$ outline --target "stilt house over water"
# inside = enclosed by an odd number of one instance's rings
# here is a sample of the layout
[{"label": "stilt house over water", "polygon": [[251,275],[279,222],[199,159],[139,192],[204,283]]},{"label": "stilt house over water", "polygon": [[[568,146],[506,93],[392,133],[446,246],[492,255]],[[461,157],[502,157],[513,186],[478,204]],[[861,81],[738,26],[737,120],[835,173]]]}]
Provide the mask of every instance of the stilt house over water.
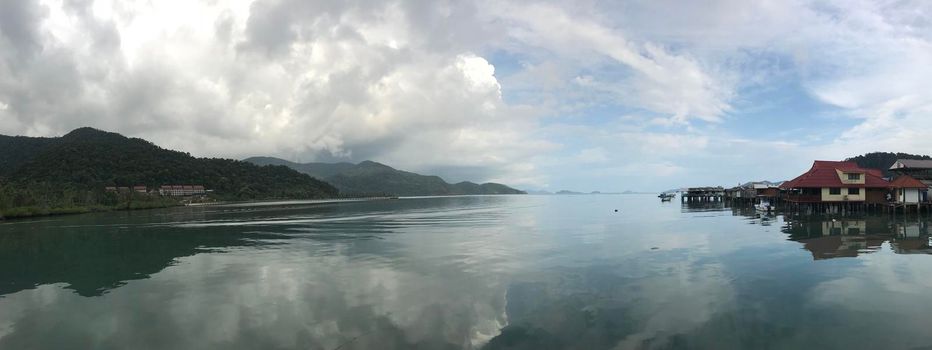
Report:
[{"label": "stilt house over water", "polygon": [[895,196],[894,201],[900,204],[918,204],[927,201],[928,188],[926,184],[908,175],[901,175],[891,182],[890,187],[894,190],[893,195]]},{"label": "stilt house over water", "polygon": [[[888,169],[899,177],[908,176],[919,181],[926,187],[918,189],[920,202],[929,202],[930,199],[928,195],[929,191],[932,190],[932,160],[923,160],[899,159]],[[911,184],[915,185],[915,183],[910,181]]]},{"label": "stilt house over water", "polygon": [[890,183],[884,179],[881,170],[861,168],[854,162],[815,161],[810,170],[796,178],[781,184],[780,189],[786,191],[784,200],[790,203],[812,205],[832,204],[837,205],[862,204],[882,204],[886,202],[886,196]]}]

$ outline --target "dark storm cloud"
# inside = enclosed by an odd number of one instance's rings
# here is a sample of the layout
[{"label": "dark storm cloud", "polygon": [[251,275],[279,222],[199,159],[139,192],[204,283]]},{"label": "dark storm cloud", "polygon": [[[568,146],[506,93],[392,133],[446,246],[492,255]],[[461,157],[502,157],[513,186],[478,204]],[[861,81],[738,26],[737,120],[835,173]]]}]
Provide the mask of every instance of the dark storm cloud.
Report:
[{"label": "dark storm cloud", "polygon": [[252,50],[271,55],[287,53],[291,44],[302,39],[312,40],[317,36],[339,34],[339,30],[326,30],[339,26],[348,12],[352,11],[353,19],[365,21],[386,21],[385,11],[396,10],[402,14],[411,31],[417,33],[415,45],[434,51],[460,51],[466,48],[476,48],[496,41],[504,30],[503,24],[491,24],[479,21],[481,16],[474,2],[420,0],[414,1],[390,2],[361,0],[351,1],[258,0],[252,3],[245,33],[246,38],[240,45],[240,49]]},{"label": "dark storm cloud", "polygon": [[[354,2],[338,1],[267,0],[260,0],[252,3],[250,7],[250,14],[245,31],[246,40],[240,44],[240,49],[253,50],[272,56],[286,54],[291,44],[300,38],[313,38],[316,34],[313,26],[339,22],[339,17],[346,7],[353,6]],[[371,7],[377,7],[377,3],[373,3]]]},{"label": "dark storm cloud", "polygon": [[41,40],[38,28],[41,19],[45,14],[44,8],[40,7],[37,1],[23,0],[0,0],[0,34],[7,39],[10,44],[17,52],[19,56],[26,58],[34,54],[41,49]]},{"label": "dark storm cloud", "polygon": [[293,16],[292,9],[285,5],[285,1],[272,2],[268,1],[257,1],[250,6],[250,15],[246,29],[246,41],[241,44],[241,48],[256,50],[269,55],[285,53],[292,42],[297,38],[297,34],[291,23]]},{"label": "dark storm cloud", "polygon": [[[39,29],[48,10],[32,2],[22,1],[0,1],[0,27],[3,35],[14,48],[16,55],[0,54],[0,71],[9,73],[0,75],[0,100],[5,106],[8,122],[0,124],[0,131],[8,132],[10,128],[19,129],[18,133],[28,130],[34,134],[59,134],[77,127],[104,124],[111,115],[104,95],[107,87],[102,86],[120,70],[121,62],[114,54],[120,47],[120,37],[114,23],[96,21],[86,8],[87,4],[73,1],[66,3],[64,10],[73,15],[80,27],[80,33],[90,45],[86,48],[43,43],[47,35],[40,34]],[[86,61],[87,52],[81,50],[89,51],[94,59]]]},{"label": "dark storm cloud", "polygon": [[492,44],[501,39],[506,29],[502,23],[480,23],[481,15],[477,9],[478,3],[470,1],[459,1],[447,2],[427,0],[403,1],[400,6],[404,8],[404,12],[409,22],[416,27],[416,31],[424,34],[421,38],[423,45],[432,49],[441,51],[460,50],[465,47],[479,47]]}]

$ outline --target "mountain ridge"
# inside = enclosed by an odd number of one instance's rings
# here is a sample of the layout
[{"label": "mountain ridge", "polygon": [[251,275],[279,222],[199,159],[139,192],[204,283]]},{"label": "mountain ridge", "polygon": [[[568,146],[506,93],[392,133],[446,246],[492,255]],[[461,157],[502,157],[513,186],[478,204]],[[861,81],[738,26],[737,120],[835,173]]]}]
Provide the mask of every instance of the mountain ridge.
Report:
[{"label": "mountain ridge", "polygon": [[342,193],[363,194],[383,194],[405,196],[436,195],[510,194],[527,194],[524,192],[499,183],[487,183],[479,184],[468,181],[449,183],[435,175],[425,175],[397,169],[381,163],[369,160],[362,161],[357,164],[344,162],[338,163],[327,163],[319,162],[299,163],[273,157],[250,157],[243,161],[261,165],[283,165],[298,171],[321,179],[335,185]]},{"label": "mountain ridge", "polygon": [[127,137],[120,134],[87,127],[82,127],[55,138],[33,138],[21,136],[0,136],[0,147],[9,147],[16,150],[19,156],[12,156],[5,153],[0,158],[0,175],[6,182],[22,187],[36,187],[38,183],[50,187],[99,191],[105,186],[124,186],[145,185],[150,188],[172,184],[199,184],[215,190],[218,195],[241,199],[280,198],[315,198],[332,197],[338,195],[338,190],[326,183],[285,167],[262,167],[236,160],[219,158],[196,158],[187,153],[162,148],[144,139]]}]

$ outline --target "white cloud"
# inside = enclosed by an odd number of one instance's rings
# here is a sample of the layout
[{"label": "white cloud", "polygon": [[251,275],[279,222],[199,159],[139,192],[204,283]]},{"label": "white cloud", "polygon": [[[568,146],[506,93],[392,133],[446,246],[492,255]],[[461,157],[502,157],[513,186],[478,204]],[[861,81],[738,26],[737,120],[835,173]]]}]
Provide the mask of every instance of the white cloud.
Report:
[{"label": "white cloud", "polygon": [[630,78],[619,80],[603,80],[588,75],[574,79],[581,86],[610,93],[611,98],[623,100],[627,104],[670,116],[676,123],[685,123],[690,119],[696,118],[709,122],[719,122],[730,109],[729,100],[733,94],[730,81],[714,74],[714,70],[702,66],[698,61],[686,54],[675,54],[653,42],[638,43],[626,39],[624,33],[605,26],[589,18],[574,17],[557,7],[543,4],[506,5],[493,7],[498,15],[512,22],[514,26],[509,33],[511,37],[523,43],[548,50],[556,54],[572,58],[582,66],[593,63],[593,54],[606,57],[631,69],[634,74]]},{"label": "white cloud", "polygon": [[[469,35],[484,33],[465,24],[439,18],[463,15],[468,23],[471,4],[439,3],[413,8],[404,3],[384,3],[377,6],[357,6],[343,2],[257,1],[226,2],[148,1],[70,3],[50,0],[22,11],[33,15],[33,21],[14,22],[23,28],[4,28],[0,40],[0,99],[16,102],[5,112],[4,132],[35,135],[56,135],[87,125],[146,138],[162,146],[189,151],[196,155],[238,157],[269,154],[298,160],[373,159],[411,170],[448,167],[484,168],[476,182],[496,178],[535,178],[526,159],[553,146],[550,142],[534,139],[522,131],[535,129],[536,120],[526,107],[504,104],[500,85],[488,60],[473,52]],[[34,33],[17,37],[11,33]]]},{"label": "white cloud", "polygon": [[600,147],[594,148],[589,148],[581,150],[576,156],[577,160],[582,163],[605,163],[609,161],[609,158],[607,154],[606,150]]}]

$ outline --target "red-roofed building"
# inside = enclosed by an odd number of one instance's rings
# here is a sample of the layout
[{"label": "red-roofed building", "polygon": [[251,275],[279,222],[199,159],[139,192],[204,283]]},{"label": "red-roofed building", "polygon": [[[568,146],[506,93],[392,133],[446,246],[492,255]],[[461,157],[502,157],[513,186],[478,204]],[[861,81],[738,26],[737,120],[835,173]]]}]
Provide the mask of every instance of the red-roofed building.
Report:
[{"label": "red-roofed building", "polygon": [[908,175],[900,176],[890,183],[890,188],[894,189],[897,203],[906,204],[917,204],[923,201],[927,198],[927,194],[928,188],[926,184]]},{"label": "red-roofed building", "polygon": [[849,202],[875,204],[884,202],[890,183],[882,178],[882,174],[879,170],[862,168],[853,162],[815,161],[810,170],[794,179],[784,183],[779,187],[786,192],[785,201],[800,203],[845,203]]}]

